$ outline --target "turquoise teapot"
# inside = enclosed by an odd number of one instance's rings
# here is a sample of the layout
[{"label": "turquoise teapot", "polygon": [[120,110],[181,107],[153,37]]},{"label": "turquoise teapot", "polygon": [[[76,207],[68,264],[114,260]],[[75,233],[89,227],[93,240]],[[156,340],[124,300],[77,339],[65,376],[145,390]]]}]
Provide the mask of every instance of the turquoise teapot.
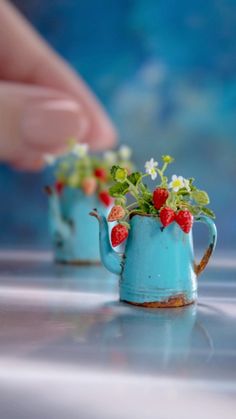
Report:
[{"label": "turquoise teapot", "polygon": [[99,229],[96,222],[91,222],[89,215],[91,208],[98,208],[102,214],[107,215],[110,208],[108,208],[99,201],[97,195],[86,196],[82,190],[68,187],[65,187],[62,193],[59,196],[54,189],[47,187],[46,189],[49,199],[49,226],[52,239],[54,254],[54,258],[56,262],[74,264],[95,264],[100,263],[99,247],[98,243]]},{"label": "turquoise teapot", "polygon": [[197,299],[197,278],[206,266],[215,247],[217,238],[216,226],[212,220],[206,216],[195,217],[195,221],[205,223],[209,229],[210,239],[207,249],[199,264],[194,263],[194,258],[192,232],[185,234],[175,222],[164,229],[157,216],[134,214],[130,221],[130,231],[123,254],[115,252],[110,244],[108,224],[105,216],[94,211],[89,214],[98,218],[100,229],[100,253],[102,262],[107,269],[120,276],[120,300],[131,304],[149,307],[179,307],[194,303]]}]

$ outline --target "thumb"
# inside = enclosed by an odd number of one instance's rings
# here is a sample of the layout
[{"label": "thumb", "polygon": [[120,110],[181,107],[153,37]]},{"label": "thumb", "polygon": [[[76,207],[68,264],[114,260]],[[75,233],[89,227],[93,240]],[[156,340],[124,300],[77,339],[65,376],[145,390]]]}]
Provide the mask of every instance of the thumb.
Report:
[{"label": "thumb", "polygon": [[68,95],[49,88],[4,82],[0,82],[0,160],[9,162],[19,168],[26,169],[40,168],[43,164],[43,155],[46,153],[52,153],[56,154],[65,151],[67,138],[74,138],[80,141],[84,141],[89,127],[89,122],[81,104]]}]

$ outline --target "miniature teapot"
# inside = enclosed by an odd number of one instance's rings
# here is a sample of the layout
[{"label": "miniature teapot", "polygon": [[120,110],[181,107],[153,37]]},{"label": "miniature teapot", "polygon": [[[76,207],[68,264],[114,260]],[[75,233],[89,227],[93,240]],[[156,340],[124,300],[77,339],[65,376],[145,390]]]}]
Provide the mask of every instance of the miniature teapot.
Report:
[{"label": "miniature teapot", "polygon": [[70,188],[68,187],[64,188],[63,192],[60,196],[52,189],[48,187],[46,189],[49,199],[49,212],[50,230],[53,242],[54,258],[56,262],[75,264],[95,264],[100,263],[98,239],[99,231],[97,224],[91,221],[88,214],[91,208],[97,207],[102,214],[106,215],[109,209],[104,206],[98,199],[96,195],[86,196],[81,189]]},{"label": "miniature teapot", "polygon": [[195,218],[195,222],[202,222],[208,226],[210,238],[208,246],[199,264],[194,263],[194,258],[192,232],[185,234],[175,222],[164,229],[158,216],[135,214],[130,220],[130,231],[123,254],[115,252],[110,244],[108,224],[105,216],[94,211],[89,214],[98,218],[100,229],[100,253],[102,262],[108,270],[120,276],[120,300],[131,304],[149,307],[179,307],[194,303],[197,299],[197,278],[206,266],[215,247],[217,238],[217,233],[215,224],[209,217],[201,215]]}]

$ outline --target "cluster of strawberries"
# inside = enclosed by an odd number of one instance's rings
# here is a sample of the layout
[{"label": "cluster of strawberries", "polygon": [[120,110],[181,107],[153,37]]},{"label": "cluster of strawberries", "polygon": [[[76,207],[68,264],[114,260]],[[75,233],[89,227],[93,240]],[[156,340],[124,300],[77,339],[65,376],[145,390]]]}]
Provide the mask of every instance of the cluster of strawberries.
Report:
[{"label": "cluster of strawberries", "polygon": [[[94,194],[96,190],[98,185],[98,180],[100,184],[102,184],[107,182],[107,173],[105,169],[103,168],[95,168],[93,176],[90,176],[83,179],[82,184],[81,186],[85,195],[89,196]],[[103,189],[98,192],[98,197],[100,201],[104,206],[108,207],[112,204],[113,200],[113,199],[109,194],[109,192],[105,189]],[[64,182],[62,181],[56,181],[54,186],[56,191],[58,195],[61,195],[65,186],[66,186]]]},{"label": "cluster of strawberries", "polygon": [[[153,204],[155,208],[159,213],[160,220],[163,226],[166,227],[175,221],[185,233],[189,233],[192,227],[193,223],[193,217],[191,213],[187,210],[180,210],[176,212],[171,208],[165,205],[168,198],[169,194],[168,190],[163,188],[156,188],[153,193]],[[118,224],[114,226],[111,232],[111,242],[114,248],[115,247],[121,244],[128,236],[128,228],[123,224]],[[125,211],[123,207],[119,205],[117,205],[112,208],[110,213],[108,217],[108,221],[111,222],[121,220],[125,215]]]},{"label": "cluster of strawberries", "polygon": [[175,221],[185,233],[189,233],[192,227],[193,221],[193,217],[191,213],[187,210],[181,210],[177,212],[170,208],[166,206],[164,206],[169,196],[168,190],[163,188],[157,188],[153,193],[153,203],[155,208],[160,211],[159,214],[161,223],[165,227]]}]

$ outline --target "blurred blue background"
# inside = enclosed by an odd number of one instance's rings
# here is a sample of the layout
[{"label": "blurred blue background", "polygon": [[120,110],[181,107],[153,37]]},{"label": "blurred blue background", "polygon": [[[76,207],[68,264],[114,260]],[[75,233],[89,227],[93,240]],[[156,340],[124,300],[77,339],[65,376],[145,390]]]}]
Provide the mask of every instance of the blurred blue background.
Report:
[{"label": "blurred blue background", "polygon": [[[120,140],[134,147],[134,156],[140,167],[152,156],[158,159],[164,153],[173,154],[177,160],[173,168],[173,173],[196,177],[198,186],[206,189],[211,197],[211,207],[216,211],[219,234],[219,248],[235,247],[236,241],[235,193],[236,161],[236,0],[178,0],[71,0],[55,0],[48,2],[41,0],[14,0],[17,6],[56,50],[64,56],[82,75],[105,105],[120,131]],[[0,174],[1,207],[0,212],[1,245],[12,246],[20,245],[27,246],[32,243],[39,246],[49,246],[47,223],[47,200],[41,190],[50,177],[48,172],[37,174],[19,174],[1,165]]]}]

